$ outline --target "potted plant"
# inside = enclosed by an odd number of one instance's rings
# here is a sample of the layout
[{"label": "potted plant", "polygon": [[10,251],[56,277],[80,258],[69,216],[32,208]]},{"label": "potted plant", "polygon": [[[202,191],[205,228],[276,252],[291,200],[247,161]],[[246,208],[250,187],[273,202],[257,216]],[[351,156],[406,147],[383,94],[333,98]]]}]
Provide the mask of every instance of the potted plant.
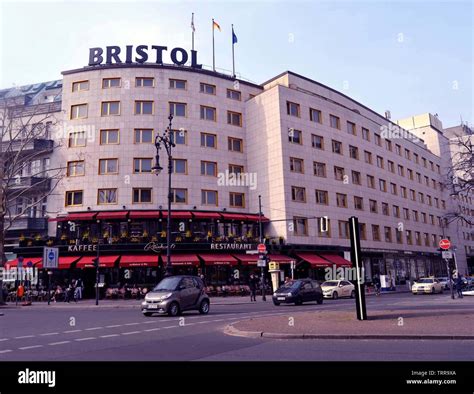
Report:
[{"label": "potted plant", "polygon": [[98,242],[98,238],[97,237],[93,237],[92,240],[92,244],[97,244]]},{"label": "potted plant", "polygon": [[54,244],[54,240],[51,238],[49,238],[46,243],[47,246],[52,246]]}]

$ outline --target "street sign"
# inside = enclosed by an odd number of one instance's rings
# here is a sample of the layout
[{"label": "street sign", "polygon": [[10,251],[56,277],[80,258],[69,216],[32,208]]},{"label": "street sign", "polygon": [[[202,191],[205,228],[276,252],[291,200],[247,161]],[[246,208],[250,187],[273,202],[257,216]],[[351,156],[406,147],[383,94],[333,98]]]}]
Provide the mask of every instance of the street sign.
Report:
[{"label": "street sign", "polygon": [[257,249],[258,253],[266,253],[266,248],[265,244],[258,244]]},{"label": "street sign", "polygon": [[448,251],[442,251],[442,258],[445,259],[452,259],[453,255],[452,256],[452,251],[446,250]]},{"label": "street sign", "polygon": [[59,249],[57,248],[50,248],[46,247],[44,248],[43,257],[43,268],[58,268],[59,253]]},{"label": "street sign", "polygon": [[446,250],[450,248],[451,246],[451,242],[447,239],[442,239],[441,241],[440,239],[439,246],[440,248]]},{"label": "street sign", "polygon": [[260,267],[266,267],[266,260],[257,260],[257,266]]},{"label": "street sign", "polygon": [[279,263],[277,262],[271,261],[273,262],[269,262],[269,268],[270,272],[272,270],[277,270],[281,269],[279,267]]}]

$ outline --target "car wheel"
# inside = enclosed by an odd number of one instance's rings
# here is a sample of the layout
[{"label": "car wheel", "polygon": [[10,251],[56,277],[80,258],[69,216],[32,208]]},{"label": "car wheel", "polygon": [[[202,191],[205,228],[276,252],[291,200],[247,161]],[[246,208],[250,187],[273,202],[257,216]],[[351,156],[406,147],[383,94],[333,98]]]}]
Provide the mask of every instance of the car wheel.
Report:
[{"label": "car wheel", "polygon": [[323,302],[323,298],[321,295],[321,297],[317,299],[317,304],[321,305]]},{"label": "car wheel", "polygon": [[435,294],[436,292],[434,287],[432,287],[431,294]]},{"label": "car wheel", "polygon": [[200,305],[199,308],[199,313],[202,314],[208,314],[210,308],[210,304],[208,300],[203,300]]},{"label": "car wheel", "polygon": [[302,299],[300,298],[299,298],[295,301],[295,305],[302,305],[303,303]]},{"label": "car wheel", "polygon": [[280,302],[273,300],[273,304],[276,306],[279,306],[280,304]]},{"label": "car wheel", "polygon": [[180,314],[180,308],[178,303],[177,302],[173,302],[169,305],[168,310],[168,314],[171,316],[176,316]]},{"label": "car wheel", "polygon": [[353,289],[351,292],[350,298],[354,298],[355,296],[355,292]]},{"label": "car wheel", "polygon": [[332,299],[336,300],[337,298],[338,300],[338,293],[337,292],[333,292],[332,297]]},{"label": "car wheel", "polygon": [[152,315],[152,313],[150,312],[143,312],[143,315],[147,317],[153,316]]}]

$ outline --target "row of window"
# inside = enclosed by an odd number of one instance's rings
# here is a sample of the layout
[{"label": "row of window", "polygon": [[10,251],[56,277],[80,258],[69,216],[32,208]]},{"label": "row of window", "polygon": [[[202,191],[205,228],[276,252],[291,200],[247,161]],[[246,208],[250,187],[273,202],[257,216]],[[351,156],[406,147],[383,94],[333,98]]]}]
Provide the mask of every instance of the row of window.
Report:
[{"label": "row of window", "polygon": [[[382,229],[380,225],[371,225],[372,241],[382,241],[389,243],[395,242],[399,244],[416,245],[421,246],[438,247],[438,241],[444,237],[439,235],[409,230],[400,231],[398,228],[394,228],[387,226],[383,226],[383,240],[381,236]],[[293,219],[293,229],[294,235],[301,236],[308,236],[308,218],[294,216]],[[322,238],[332,238],[331,223],[331,219],[318,218],[318,236]],[[350,235],[349,222],[345,221],[338,221],[338,230],[339,238],[345,239],[349,239]],[[361,240],[367,240],[367,227],[365,223],[359,223],[359,231]],[[395,237],[392,236],[395,232]]]},{"label": "row of window", "polygon": [[[119,77],[114,77],[110,78],[102,78],[102,89],[118,88],[122,88],[122,79]],[[135,77],[135,87],[144,87],[155,88],[155,77]],[[187,90],[188,84],[186,80],[178,79],[169,79],[169,83],[168,85],[169,89],[182,90]],[[90,87],[90,84],[88,80],[84,80],[80,81],[76,81],[72,83],[72,92],[88,91]],[[201,82],[199,91],[205,94],[216,95],[217,89],[216,85]],[[239,90],[226,88],[226,97],[233,100],[240,101],[242,100],[242,95]],[[126,79],[124,86],[129,89],[130,82]],[[235,88],[239,85],[234,84]]]},{"label": "row of window", "polygon": [[[103,101],[101,104],[101,116],[117,116],[121,115],[121,101]],[[150,100],[135,100],[134,107],[134,115],[154,115],[154,101]],[[88,104],[86,103],[71,105],[70,116],[70,120],[84,119],[88,117]],[[187,108],[187,103],[177,102],[169,102],[169,113],[176,117],[188,117]],[[209,106],[201,105],[200,108],[200,119],[217,122],[217,108]],[[242,113],[228,110],[227,113],[227,124],[242,127]]]},{"label": "row of window", "polygon": [[[100,129],[99,141],[101,145],[116,145],[120,143],[120,133],[119,129]],[[154,141],[154,129],[134,129],[134,143],[139,144],[152,144]],[[88,137],[85,131],[69,132],[68,145],[69,148],[81,147],[85,147],[87,143]],[[202,132],[200,134],[200,147],[214,148],[217,149],[217,134]],[[187,130],[171,130],[171,138],[174,143],[180,145],[187,145]],[[232,137],[227,138],[229,152],[230,151],[243,153],[243,139]]]},{"label": "row of window", "polygon": [[[411,160],[413,159],[416,164],[420,164],[420,159],[419,154],[413,153],[407,148],[402,149],[401,145],[395,143],[395,152],[400,156],[404,155],[406,159]],[[301,117],[301,111],[300,104],[288,101],[286,102],[288,116]],[[313,108],[309,108],[309,120],[316,123],[323,124],[323,119],[321,111]],[[341,121],[339,117],[331,114],[329,114],[329,126],[334,129],[341,130]],[[436,171],[434,161],[429,161],[423,157],[421,159],[424,167],[428,169],[428,162],[431,170],[440,173],[440,166],[436,163]],[[355,123],[348,121],[346,123],[346,129],[347,133],[356,136],[357,134],[357,128]],[[361,135],[364,140],[371,141],[371,134],[368,128],[361,127]],[[378,146],[382,146],[382,138],[378,133],[373,133],[374,137],[374,141]],[[392,153],[393,147],[392,141],[385,139],[385,148]]]},{"label": "row of window", "polygon": [[[118,188],[105,188],[97,190],[97,205],[111,205],[118,204]],[[132,188],[132,204],[152,204],[152,188]],[[84,191],[82,190],[75,190],[71,191],[67,191],[65,195],[65,206],[70,207],[83,205]],[[218,206],[218,191],[214,190],[201,190],[201,205],[207,205]],[[188,204],[188,189],[174,188],[172,191],[172,202],[176,204]],[[245,208],[245,193],[229,192],[229,206],[235,208]]]}]

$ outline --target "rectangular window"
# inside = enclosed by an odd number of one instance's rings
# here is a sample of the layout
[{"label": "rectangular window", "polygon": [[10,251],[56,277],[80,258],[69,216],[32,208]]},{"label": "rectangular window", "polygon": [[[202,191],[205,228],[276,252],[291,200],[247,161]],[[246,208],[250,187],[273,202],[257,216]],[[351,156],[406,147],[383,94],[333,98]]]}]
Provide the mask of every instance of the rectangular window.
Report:
[{"label": "rectangular window", "polygon": [[344,168],[340,167],[334,166],[334,171],[335,179],[341,181],[345,180],[344,179],[345,172]]},{"label": "rectangular window", "polygon": [[328,205],[328,192],[323,190],[316,190],[315,192],[316,198],[316,202],[317,204]]},{"label": "rectangular window", "polygon": [[183,129],[179,129],[181,130],[171,130],[171,138],[174,143],[180,145],[186,145],[187,143],[187,131]]},{"label": "rectangular window", "polygon": [[375,180],[374,176],[368,175],[367,176],[367,186],[370,188],[375,189]]},{"label": "rectangular window", "polygon": [[347,131],[349,134],[356,135],[356,127],[355,123],[347,121]]},{"label": "rectangular window", "polygon": [[330,115],[330,126],[331,128],[340,129],[340,118],[334,115]]},{"label": "rectangular window", "polygon": [[242,114],[237,112],[229,111],[227,111],[227,122],[228,124],[241,127],[242,125]]},{"label": "rectangular window", "polygon": [[405,220],[410,220],[410,216],[409,209],[405,208],[403,208],[403,216]]},{"label": "rectangular window", "polygon": [[361,173],[357,171],[352,170],[352,183],[356,185],[361,185]]},{"label": "rectangular window", "polygon": [[299,202],[306,202],[306,194],[305,189],[304,187],[300,187],[292,186],[291,190],[292,194],[292,201]]},{"label": "rectangular window", "polygon": [[133,199],[132,203],[136,204],[137,203],[152,203],[152,189],[150,188],[133,188],[132,195],[133,193]]},{"label": "rectangular window", "polygon": [[407,198],[407,191],[406,187],[402,186],[400,187],[401,195],[403,198]]},{"label": "rectangular window", "polygon": [[411,159],[411,155],[410,150],[405,148],[404,153],[405,151],[405,158],[409,160]]},{"label": "rectangular window", "polygon": [[228,137],[228,149],[229,151],[238,152],[243,152],[243,140],[241,139],[230,137]]},{"label": "rectangular window", "polygon": [[212,95],[216,95],[216,86],[214,85],[209,84],[205,83],[200,83],[200,92],[203,93]]},{"label": "rectangular window", "polygon": [[394,183],[390,183],[390,186],[391,194],[396,195],[397,195],[397,185]]},{"label": "rectangular window", "polygon": [[78,119],[82,119],[87,118],[88,114],[88,105],[86,104],[79,104],[77,105],[72,105],[71,108],[70,118],[71,120]]},{"label": "rectangular window", "polygon": [[375,133],[374,134],[374,140],[376,144],[376,145],[381,146],[382,146],[381,138],[380,135],[379,135]]},{"label": "rectangular window", "polygon": [[388,151],[392,151],[392,142],[389,140],[385,140],[385,146]]},{"label": "rectangular window", "polygon": [[170,79],[169,82],[169,88],[172,89],[186,90],[187,86],[187,81],[185,80],[174,79]]},{"label": "rectangular window", "polygon": [[213,176],[213,177],[217,176],[217,162],[203,161],[201,161],[201,175],[209,176]]},{"label": "rectangular window", "polygon": [[85,165],[83,160],[81,161],[71,161],[67,163],[67,176],[69,177],[82,176],[85,174]]},{"label": "rectangular window", "polygon": [[341,238],[348,239],[349,237],[349,222],[345,221],[338,221],[339,233],[339,237]]},{"label": "rectangular window", "polygon": [[134,165],[134,173],[151,173],[152,171],[152,158],[135,158],[133,159]]},{"label": "rectangular window", "polygon": [[322,116],[321,111],[316,109],[310,108],[309,111],[310,121],[317,123],[322,124]]},{"label": "rectangular window", "polygon": [[233,164],[229,164],[228,170],[229,168],[229,174],[241,175],[244,171],[244,166]]},{"label": "rectangular window", "polygon": [[304,173],[304,163],[303,159],[298,158],[290,157],[290,171],[293,172],[300,173]]},{"label": "rectangular window", "polygon": [[121,86],[121,78],[104,78],[102,81],[102,88],[106,89],[109,88],[117,88]]},{"label": "rectangular window", "polygon": [[318,236],[324,238],[330,238],[331,236],[331,230],[330,221],[331,220],[326,217],[319,217],[318,219],[317,217]]},{"label": "rectangular window", "polygon": [[181,117],[186,117],[187,115],[187,103],[171,102],[169,104],[169,113],[174,116]]},{"label": "rectangular window", "polygon": [[387,191],[386,188],[386,181],[382,179],[379,179],[379,187],[380,191],[386,192]]},{"label": "rectangular window", "polygon": [[364,223],[360,223],[359,221],[359,229],[360,239],[362,240],[366,240],[366,224]]},{"label": "rectangular window", "polygon": [[153,101],[149,101],[139,100],[140,101],[135,101],[135,114],[140,115],[152,115],[154,112],[154,103]]},{"label": "rectangular window", "polygon": [[229,204],[231,207],[244,208],[245,206],[245,197],[244,193],[229,192]]},{"label": "rectangular window", "polygon": [[380,226],[378,225],[372,225],[372,229],[373,241],[380,241]]},{"label": "rectangular window", "polygon": [[104,130],[100,130],[100,144],[102,145],[115,144],[119,144],[119,130],[117,129],[102,129]]},{"label": "rectangular window", "polygon": [[216,121],[216,108],[207,106],[200,106],[200,118],[201,120]]},{"label": "rectangular window", "polygon": [[288,101],[287,102],[287,114],[291,116],[300,117],[300,105],[296,103]]},{"label": "rectangular window", "polygon": [[391,227],[384,227],[384,236],[385,242],[392,242],[392,231]]},{"label": "rectangular window", "polygon": [[98,192],[98,204],[100,205],[117,204],[117,189],[113,188],[109,188],[111,189],[99,189]]},{"label": "rectangular window", "polygon": [[326,164],[324,163],[317,162],[313,162],[313,167],[314,175],[320,177],[326,177]]},{"label": "rectangular window", "polygon": [[359,158],[359,152],[357,147],[349,145],[349,154],[350,158],[358,160]]},{"label": "rectangular window", "polygon": [[173,164],[173,173],[176,174],[187,174],[187,160],[185,159],[174,159],[172,160]]},{"label": "rectangular window", "polygon": [[389,207],[388,203],[382,203],[382,214],[386,216],[389,216]]},{"label": "rectangular window", "polygon": [[411,245],[413,244],[412,235],[412,231],[410,230],[406,230],[406,241],[407,245]]},{"label": "rectangular window", "polygon": [[398,165],[398,175],[403,176],[404,176],[404,167],[402,165]]},{"label": "rectangular window", "polygon": [[241,92],[236,90],[228,89],[227,90],[227,98],[238,101],[241,101]]},{"label": "rectangular window", "polygon": [[394,166],[394,162],[393,162],[389,160],[387,162],[388,166],[388,170],[393,173],[395,172]]},{"label": "rectangular window", "polygon": [[118,101],[111,101],[107,102],[102,102],[101,107],[101,116],[107,116],[120,115],[120,102]]},{"label": "rectangular window", "polygon": [[396,242],[399,244],[402,244],[403,242],[403,237],[402,239],[403,232],[398,230],[399,229],[395,229],[396,238]]},{"label": "rectangular window", "polygon": [[424,194],[420,192],[418,194],[418,199],[420,203],[424,203]]},{"label": "rectangular window", "polygon": [[332,140],[332,149],[333,153],[340,154],[342,155],[342,143],[338,141],[334,140]]},{"label": "rectangular window", "polygon": [[336,193],[336,199],[337,207],[342,207],[347,208],[347,196],[346,194]]},{"label": "rectangular window", "polygon": [[398,144],[396,144],[395,147],[396,154],[400,155],[401,157],[401,146]]},{"label": "rectangular window", "polygon": [[83,191],[81,190],[76,190],[74,191],[67,191],[65,195],[65,205],[68,206],[78,206],[83,204]]},{"label": "rectangular window", "polygon": [[139,144],[144,144],[149,143],[147,144],[153,143],[153,129],[135,129],[134,132],[134,143]]},{"label": "rectangular window", "polygon": [[383,157],[379,156],[377,156],[377,167],[381,168],[382,170],[384,167],[384,161]]},{"label": "rectangular window", "polygon": [[413,174],[413,170],[409,169],[407,169],[407,175],[410,180],[414,180]]},{"label": "rectangular window", "polygon": [[218,204],[218,192],[214,190],[202,190],[201,193],[201,204],[204,205],[212,205],[217,206]]},{"label": "rectangular window", "polygon": [[187,189],[178,188],[174,188],[171,190],[172,198],[172,203],[181,203],[186,204],[187,202]]},{"label": "rectangular window", "polygon": [[152,77],[137,77],[136,80],[136,87],[154,87],[154,78]]},{"label": "rectangular window", "polygon": [[417,222],[419,221],[418,211],[414,210],[412,210],[412,216],[414,221]]},{"label": "rectangular window", "polygon": [[424,240],[425,246],[430,246],[430,238],[429,233],[424,233]]},{"label": "rectangular window", "polygon": [[291,128],[288,130],[288,134],[289,142],[291,143],[300,144],[301,146],[302,142],[302,131]]},{"label": "rectangular window", "polygon": [[375,200],[369,200],[369,204],[370,212],[372,213],[376,213],[378,212],[378,208],[377,201]]},{"label": "rectangular window", "polygon": [[362,210],[364,209],[363,204],[363,199],[362,197],[354,196],[354,208],[357,210]]},{"label": "rectangular window", "polygon": [[118,159],[114,158],[109,158],[111,159],[99,159],[99,175],[103,175],[118,174]]},{"label": "rectangular window", "polygon": [[217,148],[217,135],[208,133],[201,133],[201,147],[216,148]]},{"label": "rectangular window", "polygon": [[69,133],[68,146],[69,148],[80,147],[85,147],[86,145],[86,133],[84,132],[71,132],[73,133]]},{"label": "rectangular window", "polygon": [[83,80],[85,81],[81,81],[73,82],[72,85],[72,92],[86,91],[89,90],[89,81],[87,80]]},{"label": "rectangular window", "polygon": [[364,151],[364,158],[366,163],[371,164],[372,164],[372,153],[367,151]]},{"label": "rectangular window", "polygon": [[367,141],[370,141],[370,131],[368,129],[364,128],[362,128],[362,138]]},{"label": "rectangular window", "polygon": [[393,216],[397,218],[401,217],[400,216],[400,210],[398,206],[394,205],[393,206]]},{"label": "rectangular window", "polygon": [[307,236],[308,234],[308,223],[307,218],[299,217],[293,217],[294,233],[295,235],[300,236]]},{"label": "rectangular window", "polygon": [[312,137],[312,147],[314,148],[323,150],[324,148],[324,138],[321,136],[312,134],[311,139]]}]

